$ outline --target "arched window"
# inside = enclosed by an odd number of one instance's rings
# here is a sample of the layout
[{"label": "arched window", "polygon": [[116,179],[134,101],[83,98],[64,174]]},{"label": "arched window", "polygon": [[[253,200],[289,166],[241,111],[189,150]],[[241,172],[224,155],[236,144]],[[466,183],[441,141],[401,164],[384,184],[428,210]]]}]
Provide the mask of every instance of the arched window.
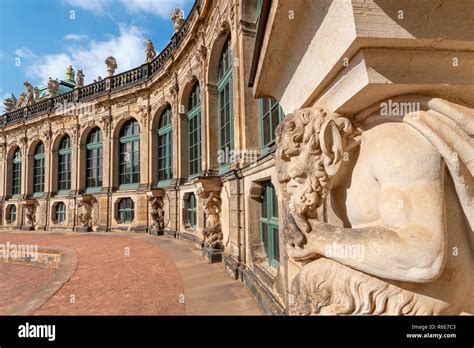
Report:
[{"label": "arched window", "polygon": [[274,142],[275,140],[275,131],[278,124],[283,120],[284,116],[283,110],[275,99],[271,98],[269,99],[261,99],[260,102],[261,129],[261,136],[262,142],[261,142],[263,153],[266,153]]},{"label": "arched window", "polygon": [[39,143],[36,147],[34,154],[33,177],[33,194],[39,194],[44,192],[44,186],[45,164],[45,160],[44,147],[43,143]]},{"label": "arched window", "polygon": [[120,135],[120,185],[138,184],[140,181],[140,128],[138,123],[135,119],[131,119],[123,125]]},{"label": "arched window", "polygon": [[70,137],[66,135],[61,140],[59,145],[58,156],[58,191],[69,191],[71,184],[71,146]]},{"label": "arched window", "polygon": [[274,267],[278,267],[280,259],[279,256],[279,238],[278,215],[278,202],[275,190],[271,182],[265,182],[261,199],[260,220],[260,227],[261,237],[267,256],[269,264]]},{"label": "arched window", "polygon": [[15,205],[10,205],[7,209],[7,223],[11,223],[15,222],[16,218],[17,209]]},{"label": "arched window", "polygon": [[12,160],[12,195],[15,196],[20,194],[21,192],[21,153],[19,148],[17,148],[14,153]]},{"label": "arched window", "polygon": [[86,190],[101,188],[102,186],[102,168],[103,154],[102,133],[99,128],[93,128],[90,132],[87,138],[86,145]]},{"label": "arched window", "polygon": [[196,208],[197,207],[196,200],[196,196],[192,193],[191,193],[188,198],[187,203],[187,215],[189,224],[191,229],[195,229],[196,225],[196,220],[197,215]]},{"label": "arched window", "polygon": [[189,101],[188,112],[188,129],[189,161],[189,176],[191,177],[197,175],[201,170],[201,113],[200,92],[200,88],[199,83],[196,82],[192,89]]},{"label": "arched window", "polygon": [[230,160],[229,154],[233,151],[234,144],[233,139],[233,123],[232,90],[232,58],[231,53],[230,40],[228,39],[224,45],[220,60],[218,79],[218,118],[219,140],[219,146],[220,154],[219,158],[220,165],[225,165],[229,164]]},{"label": "arched window", "polygon": [[64,203],[63,202],[59,202],[56,204],[55,211],[55,222],[58,223],[62,223],[65,221],[66,215],[66,207]]},{"label": "arched window", "polygon": [[168,105],[162,113],[160,117],[159,124],[159,128],[157,133],[158,141],[158,182],[162,181],[165,182],[172,179],[172,111],[171,106]]},{"label": "arched window", "polygon": [[132,199],[130,198],[121,198],[119,204],[119,218],[121,223],[128,223],[133,221],[134,217],[134,203]]}]

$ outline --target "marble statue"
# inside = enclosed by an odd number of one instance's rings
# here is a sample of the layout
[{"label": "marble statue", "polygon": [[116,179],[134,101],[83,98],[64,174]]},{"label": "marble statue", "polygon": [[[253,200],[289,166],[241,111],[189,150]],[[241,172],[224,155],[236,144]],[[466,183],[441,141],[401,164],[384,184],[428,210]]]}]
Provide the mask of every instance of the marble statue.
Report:
[{"label": "marble statue", "polygon": [[105,61],[105,63],[107,67],[107,71],[109,74],[109,76],[113,76],[113,75],[117,68],[117,63],[115,58],[111,56],[109,56]]},{"label": "marble statue", "polygon": [[181,27],[184,23],[185,22],[184,18],[184,14],[182,10],[178,8],[177,8],[173,10],[170,17],[173,23],[174,31],[175,33],[179,31]]},{"label": "marble statue", "polygon": [[418,110],[406,113],[400,117],[382,117],[380,104],[357,115],[340,115],[320,107],[301,109],[289,114],[277,128],[276,170],[282,197],[288,212],[285,239],[287,256],[301,268],[292,281],[289,302],[290,314],[354,314],[425,315],[474,313],[473,283],[474,279],[473,242],[474,210],[474,110],[442,99],[409,96],[401,98],[398,103],[409,100],[419,106]]},{"label": "marble statue", "polygon": [[79,214],[78,215],[78,219],[83,228],[84,227],[88,228],[92,227],[93,209],[93,204],[91,201],[85,200],[81,200],[79,201],[78,202],[78,206],[81,210]]},{"label": "marble statue", "polygon": [[67,82],[76,83],[75,78],[75,74],[74,70],[71,65],[66,69],[66,80]]},{"label": "marble statue", "polygon": [[149,201],[150,207],[151,208],[150,213],[152,220],[152,228],[156,229],[158,231],[162,231],[164,228],[164,204],[163,197],[159,196],[155,196],[157,197],[149,197]]},{"label": "marble statue", "polygon": [[148,63],[152,62],[156,55],[156,50],[155,52],[154,47],[152,41],[149,39],[148,38],[145,51],[146,55],[146,61],[144,62]]},{"label": "marble statue", "polygon": [[4,99],[4,104],[5,112],[8,112],[6,113],[13,111],[17,106],[17,100],[14,94],[11,94],[11,96]]},{"label": "marble statue", "polygon": [[84,85],[84,79],[85,75],[83,73],[82,69],[79,69],[77,72],[77,81],[76,86],[79,87],[83,87]]},{"label": "marble statue", "polygon": [[33,87],[27,80],[24,84],[24,85],[26,89],[25,98],[22,106],[30,105],[34,104],[35,100],[35,92]]},{"label": "marble statue", "polygon": [[58,95],[59,86],[59,82],[56,78],[56,80],[54,80],[50,77],[48,81],[47,87],[48,89],[48,93],[50,97],[54,97]]},{"label": "marble statue", "polygon": [[205,239],[204,243],[208,248],[219,249],[223,249],[223,237],[222,228],[220,220],[220,216],[222,200],[221,200],[219,191],[208,191],[201,189],[196,193],[203,201],[203,210],[206,216],[206,225],[203,231],[203,235]]}]

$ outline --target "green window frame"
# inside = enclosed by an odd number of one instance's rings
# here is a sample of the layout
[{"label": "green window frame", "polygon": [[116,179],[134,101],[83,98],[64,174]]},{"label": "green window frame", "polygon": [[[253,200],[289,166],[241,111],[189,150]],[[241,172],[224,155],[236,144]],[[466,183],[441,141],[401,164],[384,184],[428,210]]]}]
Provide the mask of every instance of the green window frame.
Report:
[{"label": "green window frame", "polygon": [[18,196],[21,192],[21,176],[22,172],[21,159],[21,152],[19,148],[17,148],[14,153],[12,160],[12,196]]},{"label": "green window frame", "polygon": [[193,87],[191,92],[188,109],[188,151],[189,157],[188,168],[189,178],[197,177],[201,170],[201,113],[200,90],[199,82],[196,82]]},{"label": "green window frame", "polygon": [[284,118],[284,113],[280,105],[275,99],[271,98],[266,98],[264,99],[260,99],[260,109],[261,131],[261,140],[262,154],[266,154],[275,141],[275,131],[277,126]]},{"label": "green window frame", "polygon": [[221,172],[227,171],[230,163],[231,154],[234,148],[233,112],[232,81],[232,58],[230,40],[229,38],[225,41],[220,60],[218,79],[218,109],[219,149],[221,156],[219,156],[220,160]]},{"label": "green window frame", "polygon": [[196,197],[194,193],[191,193],[188,198],[187,201],[187,215],[189,224],[191,229],[195,229],[197,221],[197,204]]},{"label": "green window frame", "polygon": [[16,205],[11,205],[8,207],[7,214],[7,221],[8,223],[12,223],[15,222],[16,218],[16,216],[17,210]]},{"label": "green window frame", "polygon": [[173,131],[172,120],[173,116],[171,106],[168,104],[161,114],[159,122],[159,128],[157,132],[158,156],[157,164],[158,166],[158,186],[166,186],[172,178],[173,174],[173,138]]},{"label": "green window frame", "polygon": [[280,263],[279,248],[279,237],[278,214],[278,201],[275,189],[271,182],[269,181],[264,183],[264,187],[261,198],[260,213],[260,227],[261,239],[265,249],[267,256],[268,263],[273,267],[278,268]]},{"label": "green window frame", "polygon": [[41,141],[36,147],[34,154],[33,175],[33,194],[42,194],[44,191],[45,167],[45,160],[44,145]]},{"label": "green window frame", "polygon": [[119,140],[120,144],[119,178],[120,188],[128,188],[135,187],[140,181],[140,127],[138,123],[135,119],[129,119],[122,127]]},{"label": "green window frame", "polygon": [[102,131],[97,127],[90,131],[86,143],[86,192],[94,189],[101,188],[103,183],[102,179],[103,171],[103,154]]},{"label": "green window frame", "polygon": [[121,223],[129,223],[133,221],[134,219],[134,201],[130,198],[121,198],[119,204],[119,218]]},{"label": "green window frame", "polygon": [[58,202],[55,207],[55,222],[59,224],[63,223],[65,221],[66,217],[66,207],[64,203],[62,202]]},{"label": "green window frame", "polygon": [[61,140],[59,145],[58,156],[58,192],[68,192],[71,187],[71,156],[72,154],[70,137],[66,134]]}]

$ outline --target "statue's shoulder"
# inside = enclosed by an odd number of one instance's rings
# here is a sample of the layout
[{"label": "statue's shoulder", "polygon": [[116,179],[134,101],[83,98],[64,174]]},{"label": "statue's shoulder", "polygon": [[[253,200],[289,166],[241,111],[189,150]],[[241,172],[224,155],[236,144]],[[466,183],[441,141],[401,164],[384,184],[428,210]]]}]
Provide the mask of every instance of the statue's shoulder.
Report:
[{"label": "statue's shoulder", "polygon": [[413,182],[438,180],[441,176],[443,159],[441,155],[435,147],[419,132],[409,125],[399,122],[382,123],[362,133],[361,144],[361,155],[367,159],[376,178],[389,177],[403,179]]}]

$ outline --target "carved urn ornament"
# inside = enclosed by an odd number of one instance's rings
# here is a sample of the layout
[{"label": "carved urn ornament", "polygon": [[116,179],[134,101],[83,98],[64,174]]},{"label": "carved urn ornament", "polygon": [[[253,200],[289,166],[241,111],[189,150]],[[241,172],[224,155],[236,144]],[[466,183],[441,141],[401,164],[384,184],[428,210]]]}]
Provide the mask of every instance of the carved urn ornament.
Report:
[{"label": "carved urn ornament", "polygon": [[107,71],[110,77],[114,74],[117,68],[117,64],[116,60],[113,56],[109,56],[105,61],[105,63],[107,67]]}]

